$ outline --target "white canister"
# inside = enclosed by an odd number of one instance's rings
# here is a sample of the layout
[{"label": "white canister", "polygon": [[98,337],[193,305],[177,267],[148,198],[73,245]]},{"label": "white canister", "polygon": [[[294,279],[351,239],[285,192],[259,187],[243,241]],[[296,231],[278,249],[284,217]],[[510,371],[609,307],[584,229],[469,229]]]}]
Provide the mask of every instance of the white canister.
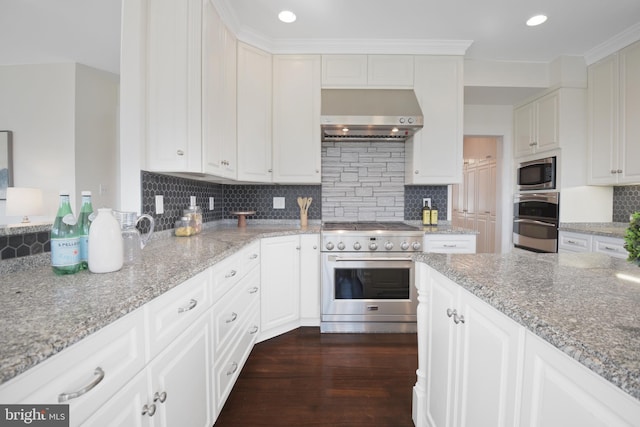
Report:
[{"label": "white canister", "polygon": [[123,242],[120,225],[113,214],[112,209],[106,208],[100,208],[96,217],[92,223],[89,231],[88,252],[88,267],[91,272],[96,273],[105,273],[117,271],[121,269],[123,265]]}]

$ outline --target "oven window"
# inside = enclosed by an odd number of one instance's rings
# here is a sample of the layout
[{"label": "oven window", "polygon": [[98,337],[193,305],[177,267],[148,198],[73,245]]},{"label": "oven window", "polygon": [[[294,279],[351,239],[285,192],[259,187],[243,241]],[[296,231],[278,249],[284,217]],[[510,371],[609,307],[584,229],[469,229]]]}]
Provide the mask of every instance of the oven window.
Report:
[{"label": "oven window", "polygon": [[541,184],[545,182],[546,175],[546,171],[547,167],[543,164],[538,164],[536,165],[526,166],[519,169],[519,176],[518,185],[530,185]]},{"label": "oven window", "polygon": [[335,299],[409,299],[410,287],[410,269],[388,268],[348,268],[346,269],[334,269],[334,273]]},{"label": "oven window", "polygon": [[532,238],[541,239],[548,239],[555,240],[558,236],[558,232],[556,227],[554,224],[542,225],[538,224],[521,222],[522,223],[514,223],[514,233],[524,236]]},{"label": "oven window", "polygon": [[522,201],[514,204],[514,215],[517,217],[529,217],[545,219],[557,219],[559,214],[558,209],[558,205],[556,204],[543,201]]}]

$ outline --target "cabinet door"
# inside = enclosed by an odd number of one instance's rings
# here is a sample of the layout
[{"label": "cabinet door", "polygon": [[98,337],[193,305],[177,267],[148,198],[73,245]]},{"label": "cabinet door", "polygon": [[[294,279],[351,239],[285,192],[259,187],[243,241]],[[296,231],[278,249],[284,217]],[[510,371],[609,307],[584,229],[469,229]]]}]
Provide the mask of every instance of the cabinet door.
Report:
[{"label": "cabinet door", "polygon": [[602,253],[610,256],[622,259],[628,259],[628,253],[624,246],[624,239],[619,238],[615,238],[603,236],[593,236],[592,243],[592,252]]},{"label": "cabinet door", "polygon": [[201,136],[201,28],[202,0],[159,0],[148,3],[147,90],[147,170],[160,171],[202,172]]},{"label": "cabinet door", "polygon": [[[156,411],[157,405],[148,397],[147,381],[147,371],[144,370],[139,373],[114,396],[89,418],[82,426],[87,427],[146,427],[151,425],[152,418],[155,413],[151,416],[149,411]],[[143,414],[145,404],[147,407],[147,413]]]},{"label": "cabinet door", "polygon": [[368,86],[385,87],[413,87],[414,81],[414,59],[412,55],[368,55],[367,78],[367,82]]},{"label": "cabinet door", "polygon": [[367,55],[322,55],[322,87],[363,87],[367,85]]},{"label": "cabinet door", "polygon": [[301,322],[303,326],[318,326],[320,322],[320,242],[318,234],[305,234],[300,236],[300,295],[301,299],[300,306],[300,312]]},{"label": "cabinet door", "polygon": [[449,283],[447,279],[432,269],[429,278],[428,297],[426,301],[427,307],[427,352],[426,395],[426,416],[428,425],[432,427],[443,427],[452,425],[454,406],[453,396],[454,388],[454,375],[456,347],[456,326],[447,314],[447,310],[455,308],[459,295],[459,288]]},{"label": "cabinet door", "polygon": [[640,406],[636,400],[570,357],[531,333],[527,331],[520,427],[562,427],[569,426],[592,427],[626,427],[637,426],[640,419]]},{"label": "cabinet door", "polygon": [[618,119],[618,55],[614,54],[589,67],[588,72],[588,111],[589,117],[588,148],[589,184],[611,184],[616,182],[617,159]]},{"label": "cabinet door", "polygon": [[214,404],[211,389],[212,379],[210,365],[210,317],[204,314],[185,332],[148,365],[149,379],[149,404],[153,402],[156,406],[156,412],[154,416],[154,425],[158,423],[163,426],[180,426],[209,427],[213,424],[212,410]]},{"label": "cabinet door", "polygon": [[543,151],[558,148],[559,144],[559,105],[560,99],[558,90],[544,96],[535,102],[536,129],[535,148],[536,151]]},{"label": "cabinet door", "polygon": [[238,41],[237,65],[237,142],[238,180],[261,182],[271,182],[272,177],[272,58],[270,54]]},{"label": "cabinet door", "polygon": [[320,90],[320,56],[309,55],[307,56],[281,55],[273,57],[273,181],[279,183],[321,183],[321,153],[320,114],[321,95]]},{"label": "cabinet door", "polygon": [[458,331],[460,348],[456,371],[456,401],[457,409],[454,425],[461,426],[477,425],[482,426],[509,427],[517,424],[515,417],[516,397],[519,393],[517,386],[520,382],[519,360],[524,331],[519,325],[467,292],[462,289],[460,301],[456,306],[458,313],[464,317],[464,322],[456,325]]},{"label": "cabinet door", "polygon": [[535,110],[533,104],[529,103],[514,110],[514,149],[515,157],[520,157],[531,153],[533,149],[535,126]]},{"label": "cabinet door", "polygon": [[618,155],[619,183],[640,183],[640,119],[640,77],[640,41],[636,43],[620,51],[619,57],[620,65],[621,122]]},{"label": "cabinet door", "polygon": [[415,76],[414,89],[424,116],[426,120],[423,128],[414,135],[406,144],[406,175],[405,180],[407,184],[450,184],[462,182],[463,151],[463,137],[462,133],[463,101],[462,58],[455,56],[415,56]]},{"label": "cabinet door", "polygon": [[228,178],[235,178],[236,164],[236,40],[232,33],[228,30],[219,17],[211,1],[206,0],[203,5],[203,42],[202,50],[203,54],[202,95],[203,156],[204,172]]},{"label": "cabinet door", "polygon": [[262,239],[261,244],[262,261],[261,266],[261,282],[262,286],[261,303],[261,323],[263,334],[267,334],[271,331],[280,332],[279,327],[286,327],[289,322],[298,322],[300,310],[299,282],[300,278],[300,249],[298,236],[281,237]]}]

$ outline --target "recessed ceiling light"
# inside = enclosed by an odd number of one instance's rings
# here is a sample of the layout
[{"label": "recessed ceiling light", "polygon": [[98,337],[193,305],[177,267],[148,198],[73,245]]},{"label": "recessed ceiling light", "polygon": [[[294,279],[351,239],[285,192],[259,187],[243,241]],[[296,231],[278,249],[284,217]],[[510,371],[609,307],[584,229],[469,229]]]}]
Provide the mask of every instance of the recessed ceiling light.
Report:
[{"label": "recessed ceiling light", "polygon": [[540,14],[541,15],[536,15],[530,18],[526,21],[526,25],[529,26],[535,26],[539,25],[543,23],[547,20],[547,16]]},{"label": "recessed ceiling light", "polygon": [[283,22],[287,23],[291,23],[295,21],[296,19],[296,15],[292,12],[287,10],[283,10],[278,14],[278,18]]}]

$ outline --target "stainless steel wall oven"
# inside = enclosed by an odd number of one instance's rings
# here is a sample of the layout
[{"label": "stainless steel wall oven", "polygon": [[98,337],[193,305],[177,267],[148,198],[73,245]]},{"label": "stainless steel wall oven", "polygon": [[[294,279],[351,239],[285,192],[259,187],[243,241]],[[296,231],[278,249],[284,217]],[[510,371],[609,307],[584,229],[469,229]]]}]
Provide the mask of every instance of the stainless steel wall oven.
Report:
[{"label": "stainless steel wall oven", "polygon": [[557,253],[559,217],[559,193],[555,192],[548,193],[523,193],[515,195],[514,202],[513,237],[514,246],[520,248],[536,252]]},{"label": "stainless steel wall oven", "polygon": [[400,223],[328,223],[323,225],[322,240],[322,281],[321,332],[416,332],[417,291],[414,285],[415,271],[411,253],[421,250],[422,233],[415,227]]}]

